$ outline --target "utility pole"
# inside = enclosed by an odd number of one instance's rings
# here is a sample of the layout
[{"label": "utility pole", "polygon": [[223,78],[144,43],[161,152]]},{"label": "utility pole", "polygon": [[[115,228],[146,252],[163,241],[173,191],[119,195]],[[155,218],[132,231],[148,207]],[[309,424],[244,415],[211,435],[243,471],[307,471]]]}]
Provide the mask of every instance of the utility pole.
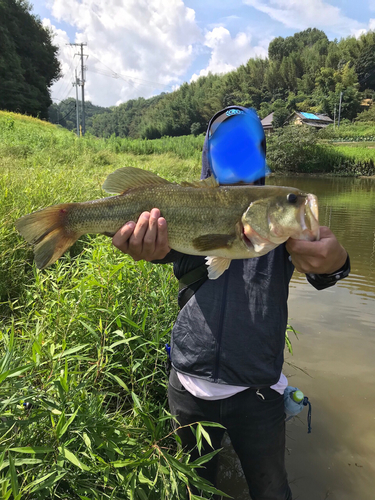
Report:
[{"label": "utility pole", "polygon": [[336,105],[335,103],[334,110],[334,128],[335,130],[336,122]]},{"label": "utility pole", "polygon": [[338,127],[339,129],[341,114],[341,110],[342,100],[343,92],[340,92],[340,97],[339,108],[338,123]]},{"label": "utility pole", "polygon": [[[79,55],[81,58],[81,77],[80,82],[82,98],[82,135],[86,134],[85,133],[85,112],[84,91],[84,86],[85,82],[84,71],[85,67],[84,66],[83,58],[88,56],[83,54],[83,46],[87,46],[87,43],[71,43],[70,46],[80,46],[81,50],[79,54],[75,54],[75,55]],[[77,130],[78,135],[79,135],[79,131]],[[76,82],[77,84],[77,80],[76,78]]]},{"label": "utility pole", "polygon": [[83,49],[83,45],[81,42],[81,80],[82,100],[82,135],[86,134],[85,133],[85,111],[84,92],[84,86],[85,80],[84,75],[84,71],[83,56],[84,58]]},{"label": "utility pole", "polygon": [[78,91],[78,87],[80,84],[79,80],[77,76],[77,70],[75,70],[75,81],[72,85],[76,87],[76,123],[77,133],[77,137],[79,137],[79,106]]}]

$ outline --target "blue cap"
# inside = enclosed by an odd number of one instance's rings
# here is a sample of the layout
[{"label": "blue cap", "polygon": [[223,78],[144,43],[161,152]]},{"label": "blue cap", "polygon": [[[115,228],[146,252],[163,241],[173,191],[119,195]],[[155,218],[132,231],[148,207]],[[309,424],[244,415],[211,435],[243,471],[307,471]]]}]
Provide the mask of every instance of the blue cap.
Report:
[{"label": "blue cap", "polygon": [[240,182],[251,183],[265,177],[270,171],[267,165],[265,155],[265,134],[259,118],[254,109],[239,107],[226,108],[215,115],[210,121],[207,134],[207,150],[210,170],[220,184],[234,184]]}]

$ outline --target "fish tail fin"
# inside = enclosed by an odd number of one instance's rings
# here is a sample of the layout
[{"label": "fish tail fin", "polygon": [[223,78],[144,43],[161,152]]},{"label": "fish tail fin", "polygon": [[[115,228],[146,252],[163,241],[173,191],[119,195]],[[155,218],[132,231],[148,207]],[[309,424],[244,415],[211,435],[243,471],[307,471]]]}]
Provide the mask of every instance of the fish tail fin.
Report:
[{"label": "fish tail fin", "polygon": [[40,269],[44,269],[53,263],[82,235],[68,228],[68,215],[74,206],[74,203],[51,206],[42,210],[34,212],[21,218],[16,221],[16,228],[25,239],[34,246],[34,250],[36,266]]}]

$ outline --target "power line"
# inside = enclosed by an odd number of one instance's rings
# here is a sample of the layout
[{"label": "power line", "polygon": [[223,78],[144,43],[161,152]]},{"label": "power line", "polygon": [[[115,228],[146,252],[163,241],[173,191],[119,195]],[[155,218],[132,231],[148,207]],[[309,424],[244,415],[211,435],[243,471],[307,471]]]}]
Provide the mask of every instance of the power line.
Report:
[{"label": "power line", "polygon": [[[92,70],[87,70],[93,73],[99,74],[104,76],[111,77],[116,79],[121,78],[119,75],[115,74],[110,74],[107,72],[103,72],[91,69]],[[127,83],[131,85],[131,86],[135,88],[135,83],[130,80],[126,80]]]},{"label": "power line", "polygon": [[[66,94],[66,92],[69,87],[71,83],[71,75],[74,74],[73,71],[73,61],[70,61],[68,71],[63,76],[62,80],[64,81],[66,77],[68,79],[67,84],[63,87],[60,88],[59,93],[59,97]],[[64,99],[59,99],[62,100]]]},{"label": "power line", "polygon": [[72,88],[69,88],[63,98],[62,100],[61,98],[62,101],[68,99],[66,98],[73,97],[70,95],[72,91]]},{"label": "power line", "polygon": [[[150,83],[152,88],[163,88],[167,87],[171,89],[173,87],[167,84],[163,84],[158,82],[150,81],[127,75],[123,75],[119,73],[116,72],[106,65],[95,56],[91,56],[93,57],[101,64],[107,68],[110,72],[112,74],[108,75],[104,75],[106,76],[110,76],[114,78],[119,78],[127,82],[128,82],[129,78],[131,80],[135,80],[141,82],[146,82],[144,83],[139,83],[139,85],[142,85],[150,87],[150,85],[146,85],[146,83]],[[94,72],[96,71],[92,70],[90,70]]]},{"label": "power line", "polygon": [[76,104],[75,102],[73,106],[70,110],[70,111],[65,114],[61,119],[64,119],[69,116],[72,111],[76,109]]},{"label": "power line", "polygon": [[60,101],[65,100],[70,93],[71,91],[71,86],[70,88],[71,82],[71,77],[67,77],[69,76],[67,75],[63,77],[65,78],[69,78],[69,80],[65,86],[64,86],[62,91],[61,88],[59,94],[59,99]]}]

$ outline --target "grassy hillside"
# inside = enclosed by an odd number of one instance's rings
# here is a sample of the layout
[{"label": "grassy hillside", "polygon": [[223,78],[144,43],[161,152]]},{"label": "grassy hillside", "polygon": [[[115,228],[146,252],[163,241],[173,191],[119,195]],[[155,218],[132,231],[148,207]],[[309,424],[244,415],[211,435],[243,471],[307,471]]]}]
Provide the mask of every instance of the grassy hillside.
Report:
[{"label": "grassy hillside", "polygon": [[[165,343],[169,341],[170,330],[177,313],[177,284],[170,266],[159,266],[133,261],[116,250],[105,236],[87,236],[81,239],[55,264],[43,272],[35,269],[31,247],[15,232],[14,221],[21,216],[52,204],[93,199],[105,196],[100,187],[109,172],[126,165],[149,169],[171,180],[199,179],[202,137],[185,137],[152,141],[138,141],[114,138],[103,140],[88,136],[80,139],[66,130],[32,118],[0,112],[0,388],[0,499],[119,499],[152,500],[185,498],[185,484],[199,481],[194,470],[199,464],[188,464],[188,457],[178,451],[175,435],[170,432],[170,422],[166,407]],[[199,427],[196,440],[202,445],[203,428]],[[285,148],[285,162],[290,161],[289,142]],[[277,140],[272,147],[277,151],[283,146]],[[206,453],[211,449],[203,439]]]},{"label": "grassy hillside", "polygon": [[375,123],[371,122],[356,122],[352,124],[344,124],[337,127],[330,126],[319,132],[320,141],[322,150],[326,152],[329,164],[333,165],[334,170],[338,173],[344,175],[375,175]]},{"label": "grassy hillside", "polygon": [[334,141],[358,142],[361,141],[375,141],[375,122],[356,122],[354,123],[345,123],[340,125],[340,127],[335,127],[331,125],[323,130],[320,131],[319,134],[322,138],[327,139]]},{"label": "grassy hillside", "polygon": [[374,152],[371,140],[364,140],[361,134],[366,133],[365,137],[369,139],[375,136],[375,126],[365,126],[359,125],[345,126],[345,138],[340,137],[333,126],[317,132],[312,127],[292,125],[277,129],[274,133],[267,137],[267,158],[272,171],[276,173],[295,173],[326,174],[342,176],[368,176],[375,175]]},{"label": "grassy hillside", "polygon": [[170,266],[153,266],[143,262],[135,263],[118,252],[104,236],[83,238],[50,269],[39,271],[34,268],[32,250],[14,230],[14,221],[22,215],[54,203],[94,199],[104,195],[100,187],[107,174],[120,166],[131,165],[153,170],[171,179],[197,177],[200,169],[197,159],[182,159],[172,154],[137,156],[116,152],[116,144],[91,138],[78,139],[70,132],[31,118],[0,112],[0,339],[0,436],[0,497],[4,499],[128,499],[150,500],[185,498],[185,483],[199,481],[194,470],[197,465],[186,464],[187,458],[178,451],[166,408],[165,344],[168,340],[172,323],[177,313],[176,282]]}]

